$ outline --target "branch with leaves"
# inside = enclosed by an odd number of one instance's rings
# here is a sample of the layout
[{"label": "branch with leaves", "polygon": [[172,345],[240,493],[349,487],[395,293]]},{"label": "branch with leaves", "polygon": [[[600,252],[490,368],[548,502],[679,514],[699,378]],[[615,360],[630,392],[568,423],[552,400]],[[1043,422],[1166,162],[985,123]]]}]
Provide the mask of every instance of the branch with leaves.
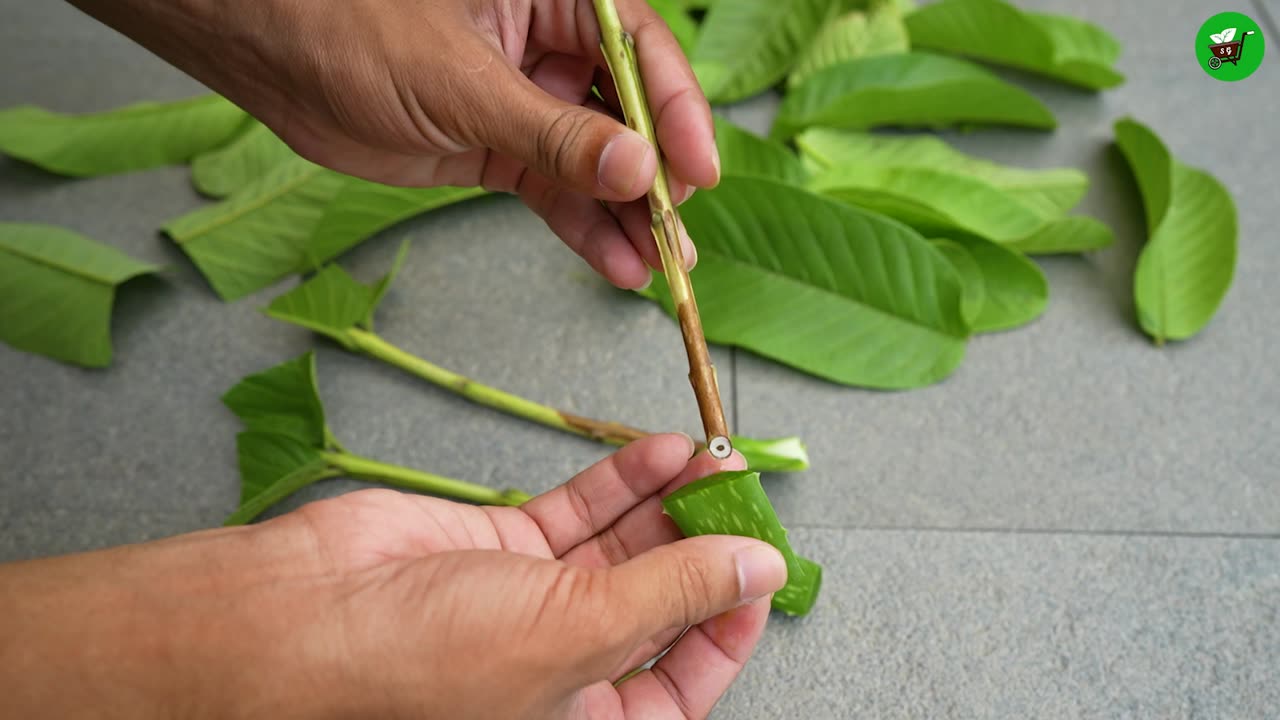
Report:
[{"label": "branch with leaves", "polygon": [[[401,349],[378,334],[374,327],[374,314],[407,256],[409,246],[406,241],[401,247],[389,272],[372,285],[361,284],[336,264],[328,266],[294,289],[276,298],[264,311],[270,317],[309,329],[336,342],[347,350],[375,358],[479,404],[552,428],[615,446],[621,446],[651,433],[616,422],[596,420],[545,405],[484,384]],[[807,470],[809,462],[805,447],[798,438],[758,439],[734,436],[733,443],[753,469],[764,472]]]},{"label": "branch with leaves", "polygon": [[309,353],[243,379],[223,396],[223,403],[242,420],[245,429],[237,437],[242,494],[239,508],[225,520],[226,525],[245,524],[297,491],[323,479],[346,476],[420,492],[481,504],[519,506],[531,496],[515,489],[498,490],[356,455],[347,450],[334,436],[327,425],[324,408],[318,392],[314,352]]}]

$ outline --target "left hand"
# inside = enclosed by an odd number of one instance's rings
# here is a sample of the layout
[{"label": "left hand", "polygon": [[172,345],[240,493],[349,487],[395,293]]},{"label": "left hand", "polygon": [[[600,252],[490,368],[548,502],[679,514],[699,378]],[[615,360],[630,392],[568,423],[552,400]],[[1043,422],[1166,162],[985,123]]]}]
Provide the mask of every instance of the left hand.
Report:
[{"label": "left hand", "polygon": [[[363,491],[316,503],[259,525],[197,533],[156,543],[0,568],[0,693],[15,716],[165,718],[169,717],[376,718],[704,718],[740,671],[764,629],[771,593],[785,584],[786,568],[778,551],[757,540],[720,535],[685,539],[661,509],[660,496],[709,473],[745,465],[738,454],[720,464],[705,453],[688,460],[694,446],[686,436],[664,435],[638,440],[569,481],[519,508],[476,507],[385,490]],[[657,664],[614,687],[614,682],[676,641]]]}]

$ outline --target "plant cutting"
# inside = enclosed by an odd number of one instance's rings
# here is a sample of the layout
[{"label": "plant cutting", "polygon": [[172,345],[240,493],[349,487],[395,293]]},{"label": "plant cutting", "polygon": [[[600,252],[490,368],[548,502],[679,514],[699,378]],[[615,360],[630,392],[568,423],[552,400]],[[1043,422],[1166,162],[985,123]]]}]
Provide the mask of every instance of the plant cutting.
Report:
[{"label": "plant cutting", "polygon": [[772,607],[789,615],[800,616],[808,614],[815,603],[821,588],[822,570],[820,565],[797,554],[790,545],[787,535],[761,485],[758,473],[747,471],[732,471],[718,473],[689,484],[673,492],[662,500],[664,510],[687,537],[711,534],[728,534],[755,538],[769,543],[779,550],[787,563],[788,577],[786,585],[772,596]]},{"label": "plant cutting", "polygon": [[[880,389],[906,389],[933,384],[949,376],[962,361],[970,331],[962,313],[962,283],[945,255],[910,227],[889,218],[768,179],[726,176],[715,189],[696,193],[681,207],[686,224],[699,243],[699,264],[693,273],[703,296],[703,324],[710,341],[742,347],[811,374],[843,384]],[[669,296],[656,282],[640,294],[658,302],[670,315],[676,311]]]},{"label": "plant cutting", "polygon": [[1047,130],[1057,126],[1051,111],[1031,94],[966,61],[918,51],[910,53],[864,57],[834,65],[815,72],[785,96],[770,134],[773,139],[786,140],[810,126],[865,130],[880,127],[918,127],[937,128],[957,126],[998,125]]},{"label": "plant cutting", "polygon": [[245,430],[236,436],[242,488],[240,507],[225,520],[226,525],[246,524],[273,505],[306,486],[327,478],[346,476],[435,495],[482,504],[518,506],[530,498],[528,494],[512,489],[501,491],[359,456],[347,451],[329,429],[317,387],[314,354],[309,353],[243,379],[223,396],[223,403],[242,420]]},{"label": "plant cutting", "polygon": [[117,287],[133,278],[158,271],[159,267],[140,262],[115,249],[63,228],[43,224],[0,223],[0,340],[18,349],[43,355],[66,362],[89,367],[106,367],[112,359],[110,320]]},{"label": "plant cutting", "polygon": [[643,137],[654,150],[657,157],[656,176],[646,195],[650,212],[650,228],[658,249],[666,285],[675,308],[689,365],[689,377],[700,413],[709,454],[718,459],[729,458],[732,448],[715,370],[711,360],[683,253],[680,232],[681,219],[671,195],[669,182],[638,61],[634,38],[624,30],[613,0],[594,0],[595,15],[601,32],[601,49],[611,74],[625,119],[629,127]]},{"label": "plant cutting", "polygon": [[[481,383],[416,356],[392,344],[374,330],[374,313],[406,257],[408,245],[404,243],[389,273],[372,285],[365,285],[355,280],[338,265],[330,265],[299,286],[276,298],[264,311],[269,317],[306,328],[329,338],[348,350],[380,360],[472,401],[552,428],[615,446],[621,446],[651,433],[618,423],[591,419],[529,400]],[[810,463],[803,443],[796,437],[761,440],[733,435],[732,441],[751,467],[760,471],[795,471],[807,469]]]},{"label": "plant cutting", "polygon": [[483,188],[436,187],[432,188],[401,188],[374,183],[325,169],[291,153],[264,175],[244,185],[222,201],[168,222],[163,229],[197,266],[219,296],[228,302],[269,286],[287,276],[313,270],[381,230],[414,215],[487,194]]},{"label": "plant cutting", "polygon": [[221,146],[243,131],[251,119],[245,112],[220,96],[206,95],[185,100],[164,103],[146,102],[104,112],[80,114],[61,114],[29,106],[14,107],[0,112],[0,152],[58,174],[76,177],[88,177],[117,174],[183,163],[199,154]]},{"label": "plant cutting", "polygon": [[1099,26],[1070,17],[1022,10],[1003,0],[943,0],[921,8],[906,18],[906,26],[913,46],[965,56],[1029,71],[1092,90],[1114,87],[1122,83],[1125,77],[1113,68],[1122,50],[1119,42]]},{"label": "plant cutting", "polygon": [[1134,293],[1139,325],[1158,344],[1193,337],[1209,323],[1224,299],[1232,283],[1236,262],[1238,225],[1236,208],[1228,191],[1211,174],[1179,162],[1152,130],[1129,117],[1115,123],[1116,144],[1131,168],[1143,200],[1149,239],[1140,254],[1134,276]]}]

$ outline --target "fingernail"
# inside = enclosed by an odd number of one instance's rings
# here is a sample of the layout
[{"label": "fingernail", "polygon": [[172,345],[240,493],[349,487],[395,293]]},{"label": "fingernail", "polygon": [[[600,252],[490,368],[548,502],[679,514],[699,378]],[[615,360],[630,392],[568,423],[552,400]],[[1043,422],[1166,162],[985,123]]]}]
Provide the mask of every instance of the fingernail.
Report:
[{"label": "fingernail", "polygon": [[683,204],[695,193],[696,189],[693,185],[686,185],[683,195],[677,203],[679,205]]},{"label": "fingernail", "polygon": [[696,266],[698,258],[698,253],[695,245],[689,236],[685,227],[681,224],[679,230],[681,238],[681,248],[685,260],[686,270],[691,270]]},{"label": "fingernail", "polygon": [[653,279],[652,274],[649,274],[643,284],[636,288],[633,289],[638,292],[646,290],[652,285]]},{"label": "fingernail", "polygon": [[715,170],[715,184],[718,184],[721,177],[721,160],[718,148],[713,146],[712,160]]},{"label": "fingernail", "polygon": [[738,577],[740,596],[743,602],[749,602],[780,589],[785,585],[787,578],[787,570],[784,559],[779,551],[770,545],[760,542],[739,550],[733,555]]},{"label": "fingernail", "polygon": [[598,181],[601,186],[624,197],[629,197],[637,192],[634,187],[651,151],[649,144],[638,134],[628,131],[615,136],[610,140],[601,154],[598,167]]},{"label": "fingernail", "polygon": [[696,449],[696,444],[692,437],[686,433],[682,432],[677,432],[677,434],[685,438],[689,445],[690,451],[690,456],[692,456]]}]

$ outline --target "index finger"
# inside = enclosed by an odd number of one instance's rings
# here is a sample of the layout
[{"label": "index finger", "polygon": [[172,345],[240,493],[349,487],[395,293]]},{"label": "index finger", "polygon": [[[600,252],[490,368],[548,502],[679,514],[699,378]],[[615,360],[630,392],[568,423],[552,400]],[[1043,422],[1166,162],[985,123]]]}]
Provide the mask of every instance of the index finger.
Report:
[{"label": "index finger", "polygon": [[[720,172],[710,106],[679,43],[661,16],[644,0],[614,0],[624,29],[634,37],[640,70],[659,142],[671,174],[685,183],[698,187],[712,187],[718,183]],[[601,36],[592,0],[549,0],[547,9],[541,6],[531,19],[530,38],[532,43],[550,50],[590,58],[601,67],[607,66],[600,47]]]}]

